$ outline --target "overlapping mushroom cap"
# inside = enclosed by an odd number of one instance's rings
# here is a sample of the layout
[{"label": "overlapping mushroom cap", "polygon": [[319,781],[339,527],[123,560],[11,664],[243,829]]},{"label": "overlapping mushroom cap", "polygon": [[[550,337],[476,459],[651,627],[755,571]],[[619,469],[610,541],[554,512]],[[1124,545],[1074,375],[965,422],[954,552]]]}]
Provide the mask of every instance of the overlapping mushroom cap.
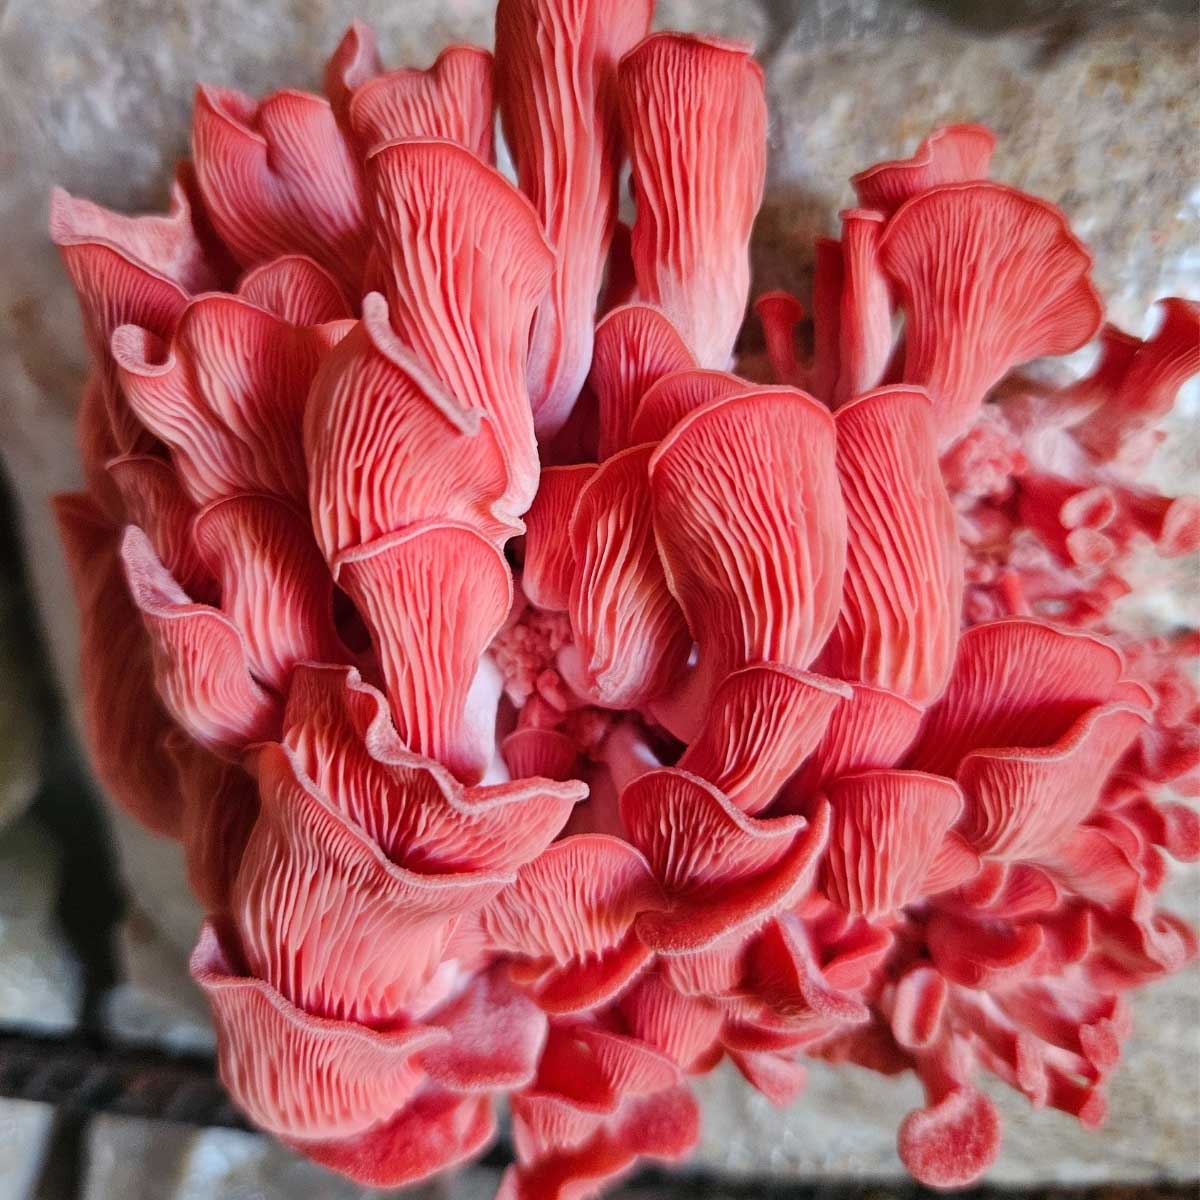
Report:
[{"label": "overlapping mushroom cap", "polygon": [[[56,192],[50,226],[77,291],[93,364],[78,423],[88,490],[56,500],[82,612],[84,715],[97,771],[118,802],[155,831],[178,839],[207,918],[191,966],[214,1011],[223,1080],[250,1119],[310,1157],[365,1184],[399,1186],[471,1158],[493,1137],[495,1098],[508,1096],[516,1161],[500,1188],[506,1200],[590,1197],[643,1157],[677,1161],[697,1140],[699,1113],[686,1080],[726,1059],[776,1104],[799,1096],[807,1057],[920,1075],[928,1104],[902,1121],[898,1150],[917,1179],[941,1187],[977,1179],[997,1152],[1000,1121],[973,1076],[988,1070],[1029,1096],[1096,1124],[1130,1019],[1125,993],[1193,956],[1193,934],[1154,905],[1165,859],[1200,857],[1200,820],[1160,789],[1195,790],[1197,700],[1172,643],[1123,639],[1103,622],[1141,545],[1175,555],[1197,546],[1197,502],[1151,495],[1128,481],[1197,356],[1197,305],[1174,299],[1148,342],[1105,328],[1096,371],[1064,389],[1010,373],[1033,358],[1078,349],[1101,325],[1088,255],[1053,206],[986,178],[994,140],[982,126],[952,126],[854,179],[859,203],[817,247],[810,359],[796,337],[805,309],[785,292],[758,299],[767,356],[734,358],[749,288],[747,245],[765,174],[763,75],[739,43],[649,30],[651,5],[591,0],[500,0],[495,52],[452,46],[428,70],[384,69],[368,28],[354,24],[326,68],[326,96],[199,90],[192,141],[166,216],[124,217]],[[627,157],[636,219],[618,221],[618,183]],[[494,167],[497,105],[517,182]]]}]

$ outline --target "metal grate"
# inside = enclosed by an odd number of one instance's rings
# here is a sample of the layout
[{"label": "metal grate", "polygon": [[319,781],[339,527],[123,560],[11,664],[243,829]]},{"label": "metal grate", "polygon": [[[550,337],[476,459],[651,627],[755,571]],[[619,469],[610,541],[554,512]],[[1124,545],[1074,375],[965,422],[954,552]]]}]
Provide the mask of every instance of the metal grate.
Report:
[{"label": "metal grate", "polygon": [[[81,1036],[49,1036],[29,1031],[0,1029],[0,1097],[53,1104],[74,1136],[70,1139],[76,1152],[81,1148],[79,1134],[88,1117],[102,1113],[135,1118],[172,1121],[202,1127],[249,1128],[217,1080],[211,1058],[117,1045]],[[728,1179],[701,1173],[672,1174],[648,1169],[629,1182],[620,1192],[620,1200],[913,1200],[937,1195],[912,1183],[855,1180],[789,1183],[769,1178]],[[1031,1189],[975,1188],[954,1194],[962,1200],[1196,1200],[1200,1192],[1196,1183],[1166,1183],[1075,1188],[1046,1187]],[[501,1168],[511,1162],[511,1149],[501,1141],[479,1163],[484,1167]],[[69,1197],[72,1193],[55,1188],[40,1194]],[[69,1148],[60,1142],[56,1152],[63,1154]]]},{"label": "metal grate", "polygon": [[77,1113],[109,1113],[128,1117],[155,1118],[203,1126],[248,1128],[215,1076],[211,1060],[195,1056],[177,1056],[153,1050],[121,1047],[82,1037],[49,1037],[30,1032],[0,1030],[0,1096],[49,1104]]}]

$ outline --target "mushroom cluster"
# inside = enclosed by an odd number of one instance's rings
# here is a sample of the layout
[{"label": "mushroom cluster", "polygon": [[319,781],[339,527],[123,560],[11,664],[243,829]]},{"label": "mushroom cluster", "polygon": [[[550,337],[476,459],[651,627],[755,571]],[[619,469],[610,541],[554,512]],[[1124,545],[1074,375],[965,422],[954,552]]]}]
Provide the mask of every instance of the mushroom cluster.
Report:
[{"label": "mushroom cluster", "polygon": [[[975,1078],[988,1071],[1030,1098],[1096,1124],[1131,1021],[1127,993],[1195,956],[1194,933],[1155,904],[1169,856],[1200,858],[1200,818],[1176,796],[1200,793],[1192,634],[1133,640],[1112,614],[1147,548],[1175,557],[1200,545],[1200,501],[1152,494],[1135,481],[1182,380],[1200,368],[1200,305],[1173,298],[1149,341],[1105,326],[1086,251],[1053,205],[987,178],[994,138],[983,126],[953,125],[852,180],[859,202],[817,246],[810,310],[782,291],[756,300],[765,352],[735,354],[751,286],[747,247],[764,186],[766,110],[762,72],[740,43],[650,30],[651,0],[499,0],[494,51],[452,46],[428,70],[384,69],[368,28],[354,24],[327,65],[324,95],[198,89],[192,137],[166,216],[123,216],[57,191],[50,226],[78,296],[93,365],[78,420],[87,490],[55,499],[81,609],[83,713],[96,772],[115,800],[152,830],[179,841],[206,918],[190,966],[216,1022],[222,1079],[251,1121],[312,1159],[367,1185],[411,1183],[480,1154],[506,1102],[515,1157],[500,1190],[504,1200],[591,1197],[640,1159],[679,1160],[698,1139],[698,1108],[686,1081],[726,1059],[776,1104],[795,1100],[809,1059],[920,1076],[927,1102],[899,1126],[899,1155],[918,1180],[943,1187],[977,1179],[997,1154],[1000,1120]],[[1077,350],[1100,333],[1094,372],[1063,386],[1024,364]],[[515,171],[496,169],[495,114]]]}]

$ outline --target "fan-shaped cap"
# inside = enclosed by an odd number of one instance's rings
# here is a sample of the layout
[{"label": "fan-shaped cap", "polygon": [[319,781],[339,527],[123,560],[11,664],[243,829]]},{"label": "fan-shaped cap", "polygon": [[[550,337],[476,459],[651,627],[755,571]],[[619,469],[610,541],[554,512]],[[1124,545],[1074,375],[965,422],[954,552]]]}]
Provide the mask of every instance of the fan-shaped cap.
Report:
[{"label": "fan-shaped cap", "polygon": [[1120,655],[1110,644],[1090,634],[1064,631],[1046,623],[1015,617],[974,626],[962,635],[950,681],[942,698],[929,711],[917,741],[904,764],[911,768],[952,776],[969,751],[986,748],[1051,746],[1086,711],[1110,700],[1123,669]]},{"label": "fan-shaped cap", "polygon": [[195,516],[192,529],[197,549],[220,586],[221,608],[243,634],[252,674],[281,694],[285,692],[293,667],[300,661],[340,662],[349,657],[334,628],[332,579],[313,541],[309,524],[302,514],[276,497],[259,494],[243,494],[210,503]]},{"label": "fan-shaped cap", "polygon": [[303,504],[306,496],[306,480],[300,430],[307,392],[328,344],[317,329],[297,327],[245,299],[226,294],[211,293],[193,300],[181,315],[174,338],[168,343],[141,325],[124,325],[113,333],[112,348],[122,386],[137,417],[170,447],[180,480],[197,505],[245,491],[263,491]]},{"label": "fan-shaped cap", "polygon": [[128,215],[115,212],[81,197],[74,197],[61,188],[52,189],[50,203],[50,236],[62,252],[74,279],[73,261],[82,266],[75,252],[89,246],[106,247],[121,255],[128,261],[177,284],[186,293],[202,292],[217,282],[193,223],[191,207],[185,188],[176,180],[170,190],[170,206],[167,214]]},{"label": "fan-shaped cap", "polygon": [[730,1058],[747,1082],[763,1095],[777,1108],[787,1108],[802,1094],[807,1082],[807,1071],[804,1065],[780,1053],[748,1051],[730,1051]]},{"label": "fan-shaped cap", "polygon": [[381,144],[405,138],[440,138],[461,144],[489,164],[494,160],[493,131],[494,119],[492,54],[473,45],[452,45],[443,50],[428,69],[400,68],[384,72],[379,64],[365,62],[360,35],[352,27],[331,59],[326,74],[326,91],[336,91],[340,99],[334,103],[348,132],[360,153],[365,155]]},{"label": "fan-shaped cap", "polygon": [[1098,356],[1091,372],[1054,394],[1055,407],[1067,418],[1081,419],[1114,394],[1135,356],[1143,344],[1141,339],[1106,321],[1098,332]]},{"label": "fan-shaped cap", "polygon": [[494,735],[486,713],[468,713],[468,697],[484,651],[500,628],[512,603],[512,579],[502,554],[473,528],[450,522],[427,521],[341,554],[333,563],[334,574],[367,623],[382,668],[393,717],[401,740],[412,750],[445,763],[458,777],[477,781],[492,755]]},{"label": "fan-shaped cap", "polygon": [[921,893],[928,896],[934,896],[972,880],[981,873],[984,864],[976,852],[961,834],[951,830],[943,839],[920,886]]},{"label": "fan-shaped cap", "polygon": [[170,462],[156,455],[138,454],[109,459],[106,472],[119,495],[124,517],[131,523],[143,529],[164,566],[188,594],[203,601],[216,599],[217,585],[212,573],[199,554],[192,535],[192,523],[197,509],[184,491]]},{"label": "fan-shaped cap", "polygon": [[368,836],[394,862],[416,872],[432,874],[471,871],[509,871],[537,857],[561,829],[575,803],[587,793],[583,782],[523,777],[504,783],[464,787],[439,762],[416,755],[404,747],[393,728],[384,695],[363,681],[353,668],[304,664],[294,674],[283,721],[283,740],[295,753],[300,767],[335,807]]},{"label": "fan-shaped cap", "polygon": [[283,1139],[308,1158],[367,1187],[395,1188],[417,1183],[476,1158],[494,1137],[497,1129],[490,1095],[464,1095],[426,1085],[391,1118],[359,1135],[325,1141],[298,1141]]},{"label": "fan-shaped cap", "polygon": [[671,1059],[639,1038],[614,1033],[600,1026],[561,1018],[553,1020],[532,1086],[512,1098],[514,1140],[520,1162],[531,1163],[582,1145],[631,1097],[649,1095],[679,1086],[681,1071]]},{"label": "fan-shaped cap", "polygon": [[1100,365],[1109,369],[1105,382],[1111,382],[1111,390],[1076,429],[1076,435],[1093,457],[1102,462],[1115,458],[1129,439],[1145,430],[1169,412],[1181,385],[1200,370],[1200,302],[1173,297],[1160,302],[1163,314],[1158,330],[1128,358],[1118,380],[1112,366],[1112,353]]},{"label": "fan-shaped cap", "polygon": [[754,943],[754,936],[748,938],[742,931],[735,931],[728,936],[701,950],[658,959],[656,966],[664,981],[683,995],[707,997],[720,1000],[734,998],[745,985],[747,951]]},{"label": "fan-shaped cap", "polygon": [[160,337],[169,337],[188,303],[188,293],[176,279],[137,257],[138,253],[153,254],[163,268],[175,260],[162,252],[161,236],[147,235],[143,227],[132,228],[128,222],[56,189],[51,198],[50,233],[59,250],[77,296],[86,340],[99,377],[89,386],[93,432],[89,441],[102,436],[109,444],[109,454],[139,453],[153,448],[153,440],[132,413],[118,384],[110,349],[113,332],[130,321],[147,328]]},{"label": "fan-shaped cap", "polygon": [[600,429],[600,455],[602,459],[634,444],[630,428],[643,397],[655,383],[671,373],[695,367],[695,359],[675,327],[661,311],[644,304],[627,304],[608,313],[597,326],[588,384],[597,401]]},{"label": "fan-shaped cap", "polygon": [[525,517],[526,531],[524,564],[521,580],[522,591],[532,604],[541,609],[564,613],[569,609],[571,590],[577,567],[570,532],[573,512],[581,491],[596,472],[595,464],[581,463],[564,466],[543,468],[540,476],[538,491]]},{"label": "fan-shaped cap", "polygon": [[1075,934],[1082,930],[1082,939],[1070,955],[1057,954],[1050,931],[1040,920],[998,921],[985,912],[962,915],[940,908],[931,915],[926,932],[926,941],[933,964],[952,982],[974,989],[990,990],[1025,981],[1047,968],[1061,969],[1065,960],[1079,961],[1088,949],[1086,925],[1090,919],[1085,911],[1077,909],[1070,915],[1076,922]]},{"label": "fan-shaped cap", "polygon": [[876,771],[846,776],[833,782],[827,792],[832,814],[829,849],[823,865],[822,888],[827,896],[848,912],[870,918],[884,916],[919,898],[924,882],[946,834],[964,808],[962,794],[953,781],[937,776],[905,771]]},{"label": "fan-shaped cap", "polygon": [[659,971],[651,971],[618,1001],[619,1012],[633,1035],[656,1049],[686,1072],[702,1071],[711,1067],[714,1052],[719,1055],[718,1041],[724,1020],[722,1008],[710,998],[683,995],[669,985]]},{"label": "fan-shaped cap", "polygon": [[995,136],[984,125],[958,124],[938,128],[924,138],[911,158],[883,162],[853,176],[851,180],[862,206],[889,215],[911,197],[943,184],[986,179],[995,143]]},{"label": "fan-shaped cap", "polygon": [[1071,233],[1061,212],[1048,203],[993,182],[945,185],[912,197],[898,210],[885,229],[878,252],[884,269],[897,285],[906,315],[904,379],[926,388],[933,399],[941,443],[952,442],[970,426],[988,390],[1012,368],[1036,357],[1067,354],[1085,344],[1100,326],[1104,309],[1089,278],[1091,255]]},{"label": "fan-shaped cap", "polygon": [[725,1046],[754,1051],[764,1051],[802,1045],[828,1036],[835,1029],[866,1023],[870,1012],[861,1000],[846,990],[828,969],[838,956],[829,954],[836,944],[818,922],[807,923],[787,912],[767,924],[748,946],[745,992],[761,1002],[762,1012],[735,1028],[727,1028],[724,1035]]},{"label": "fan-shaped cap", "polygon": [[443,875],[418,874],[391,864],[377,845],[331,805],[298,770],[294,754],[281,745],[265,744],[257,753],[260,811],[232,888],[231,908],[248,969],[307,1013],[385,1028],[398,1020],[433,980],[455,917],[480,907],[513,878],[499,872],[465,872]]},{"label": "fan-shaped cap", "polygon": [[1183,803],[1155,802],[1140,796],[1131,803],[1121,807],[1121,815],[1134,824],[1151,844],[1163,847],[1176,861],[1193,862],[1200,858],[1200,813]]},{"label": "fan-shaped cap", "polygon": [[362,322],[329,355],[314,379],[304,417],[304,447],[309,473],[309,505],[318,542],[328,561],[336,562],[340,554],[425,520],[449,519],[475,527],[484,537],[499,543],[521,527],[501,512],[501,502],[509,483],[507,465],[493,423],[475,410],[466,410],[402,347],[388,322],[388,307],[382,296],[372,292],[364,301]]},{"label": "fan-shaped cap", "polygon": [[396,333],[463,408],[480,410],[492,418],[509,470],[508,510],[515,516],[527,509],[537,487],[538,459],[525,377],[529,332],[536,309],[552,276],[555,258],[532,206],[506,179],[465,148],[449,141],[415,139],[388,143],[373,150],[367,161],[376,244],[376,265]]},{"label": "fan-shaped cap", "polygon": [[967,881],[951,896],[943,897],[942,901],[947,907],[964,912],[974,909],[974,914],[1015,919],[1053,910],[1062,898],[1062,890],[1045,870],[1027,863],[1006,863],[990,858],[981,865],[974,877]]},{"label": "fan-shaped cap", "polygon": [[496,13],[497,85],[504,131],[516,165],[519,185],[537,210],[550,243],[559,251],[549,294],[539,310],[531,336],[529,371],[531,400],[537,432],[544,440],[558,431],[569,416],[592,361],[592,333],[606,257],[615,226],[621,150],[616,91],[617,61],[649,31],[652,0],[501,0]]},{"label": "fan-shaped cap", "polygon": [[690,1092],[682,1086],[627,1100],[612,1118],[604,1122],[592,1135],[533,1162],[514,1165],[505,1172],[496,1200],[568,1200],[589,1194],[628,1171],[640,1157],[672,1162],[682,1158],[692,1149],[699,1137],[699,1110]]},{"label": "fan-shaped cap", "polygon": [[1163,863],[1158,859],[1156,880],[1154,864],[1145,861],[1136,837],[1130,837],[1130,830],[1120,822],[1104,822],[1102,817],[1094,824],[1079,825],[1068,833],[1054,849],[1044,851],[1040,856],[1044,867],[1065,890],[1102,908],[1140,922],[1148,917],[1147,889],[1155,890],[1161,885]]},{"label": "fan-shaped cap", "polygon": [[384,68],[379,52],[377,38],[373,28],[361,19],[354,18],[326,63],[323,75],[323,89],[338,119],[344,123],[348,103],[355,89],[382,72]]},{"label": "fan-shaped cap", "polygon": [[522,1088],[533,1080],[544,1051],[548,1029],[547,1018],[540,1008],[510,981],[506,970],[501,964],[475,976],[466,987],[427,1017],[428,1023],[447,1029],[452,1037],[423,1052],[421,1062],[429,1078],[441,1086],[460,1092],[485,1092]]},{"label": "fan-shaped cap", "polygon": [[349,319],[352,315],[338,281],[322,266],[306,255],[292,254],[273,259],[247,272],[239,282],[237,293],[251,303],[272,313],[293,326],[320,326]]},{"label": "fan-shaped cap", "polygon": [[[699,707],[728,672],[759,660],[804,669],[825,641],[837,617],[845,558],[845,515],[836,472],[833,422],[826,410],[804,392],[776,388],[714,401],[679,423],[651,457],[649,469],[656,535],[668,585],[680,604],[699,647]],[[672,730],[688,738],[698,726],[695,710]]]},{"label": "fan-shaped cap", "polygon": [[450,1035],[445,1030],[417,1025],[380,1033],[352,1023],[325,1019],[300,1011],[266,983],[239,973],[215,928],[206,921],[190,961],[191,975],[210,999],[216,1024],[221,1077],[236,1102],[259,1127],[288,1139],[325,1139],[353,1137],[389,1118],[414,1094],[422,1077],[417,1052]]},{"label": "fan-shaped cap", "polygon": [[325,98],[308,93],[282,90],[259,102],[231,89],[198,87],[193,117],[192,142],[197,181],[215,229],[243,267],[251,267],[286,254],[301,253],[313,258],[338,279],[349,297],[358,299],[367,249],[362,183],[359,168]]},{"label": "fan-shaped cap", "polygon": [[841,611],[820,665],[831,674],[870,684],[925,705],[942,693],[952,667],[961,618],[963,563],[955,516],[939,468],[931,403],[921,390],[900,386],[882,388],[859,397],[837,411],[837,459],[848,523],[846,569]]},{"label": "fan-shaped cap", "polygon": [[1062,737],[1047,747],[980,750],[966,754],[956,773],[968,800],[963,833],[982,855],[1009,860],[1039,857],[1057,850],[1081,821],[1093,811],[1115,767],[1148,721],[1148,712],[1128,705],[1116,704],[1094,708],[1080,717]]},{"label": "fan-shaped cap", "polygon": [[620,798],[621,816],[633,844],[644,852],[671,905],[666,911],[644,913],[637,922],[638,934],[645,943],[664,953],[679,953],[703,949],[731,932],[757,924],[795,899],[812,876],[828,835],[828,809],[820,805],[809,822],[794,816],[761,821],[745,815],[711,784],[685,771],[671,768],[648,771],[626,786]]},{"label": "fan-shaped cap", "polygon": [[519,1160],[527,1164],[534,1162],[544,1155],[557,1155],[585,1144],[618,1106],[618,1101],[606,1098],[598,1103],[582,1102],[535,1086],[512,1097],[513,1138]]},{"label": "fan-shaped cap", "polygon": [[502,743],[502,753],[510,774],[516,778],[537,776],[555,780],[571,780],[576,774],[578,747],[570,737],[556,730],[530,726],[517,729],[505,737]]},{"label": "fan-shaped cap", "polygon": [[645,390],[634,416],[629,435],[631,443],[661,442],[684,417],[716,400],[753,391],[761,391],[761,387],[726,372],[693,368],[685,368],[662,377]]},{"label": "fan-shaped cap", "polygon": [[584,834],[563,838],[519,871],[516,884],[498,895],[481,913],[481,922],[492,947],[518,957],[517,979],[526,985],[541,1006],[551,1012],[570,1013],[596,1007],[622,990],[647,965],[652,953],[640,943],[631,926],[639,913],[662,907],[661,895],[644,857],[632,846],[607,834]]},{"label": "fan-shaped cap", "polygon": [[624,450],[603,462],[580,489],[571,515],[570,536],[575,572],[568,601],[582,684],[589,699],[606,707],[630,709],[640,707],[669,686],[685,667],[692,640],[682,613],[668,589],[655,542],[647,468],[654,447],[645,445]]},{"label": "fan-shaped cap", "polygon": [[144,532],[131,525],[122,537],[121,556],[130,592],[150,635],[157,691],[168,711],[191,736],[217,753],[239,753],[247,744],[271,737],[280,717],[277,700],[251,676],[245,640],[236,625],[219,610],[191,601],[158,560]]},{"label": "fan-shaped cap", "polygon": [[752,816],[768,806],[783,783],[818,744],[835,710],[853,694],[849,687],[821,676],[769,664],[756,664],[728,675],[714,694],[711,707],[698,734],[679,760],[678,766],[709,781],[742,811]]},{"label": "fan-shaped cap", "polygon": [[782,803],[786,811],[805,812],[818,794],[832,781],[844,775],[864,770],[896,766],[916,736],[924,715],[921,707],[898,695],[869,685],[850,683],[850,697],[833,709],[823,735],[815,748],[786,787]]},{"label": "fan-shaped cap", "polygon": [[637,208],[631,244],[639,297],[664,309],[702,366],[726,369],[743,319],[749,288],[748,239],[761,200],[765,170],[766,107],[762,72],[743,44],[717,38],[658,32],[646,38],[622,60],[620,68],[621,118],[630,154]]},{"label": "fan-shaped cap", "polygon": [[898,1151],[905,1166],[917,1181],[930,1187],[943,1188],[964,1186],[976,1180],[992,1165],[999,1151],[1001,1136],[1000,1118],[991,1100],[973,1087],[966,1086],[949,1090],[935,1103],[909,1114],[902,1123],[898,1135]]}]

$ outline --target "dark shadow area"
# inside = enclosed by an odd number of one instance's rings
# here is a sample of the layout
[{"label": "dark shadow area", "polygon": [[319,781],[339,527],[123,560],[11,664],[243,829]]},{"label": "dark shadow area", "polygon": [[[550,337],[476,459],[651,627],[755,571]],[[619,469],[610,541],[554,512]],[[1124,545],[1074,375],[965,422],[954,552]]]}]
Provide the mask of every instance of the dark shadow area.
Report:
[{"label": "dark shadow area", "polygon": [[[125,904],[107,824],[66,719],[64,706],[51,682],[53,675],[41,640],[18,537],[15,503],[6,477],[0,472],[0,565],[14,599],[7,616],[29,667],[18,684],[36,716],[40,787],[31,804],[30,816],[52,838],[59,860],[55,915],[82,973],[80,1022],[76,1041],[96,1056],[103,1052],[104,1040],[99,1021],[100,1002],[118,978],[114,935]],[[50,1100],[58,1105],[42,1166],[30,1200],[71,1200],[81,1192],[88,1118],[87,1106]],[[61,1060],[36,1057],[25,1064],[28,1074],[17,1088],[5,1075],[14,1065],[0,1041],[0,1095],[18,1094],[29,1086],[54,1093]],[[74,1085],[85,1089],[96,1079],[95,1065]]]},{"label": "dark shadow area", "polygon": [[1044,29],[1050,26],[1074,23],[1093,26],[1110,21],[1141,17],[1151,11],[1174,16],[1196,16],[1196,6],[1193,0],[1065,0],[917,0],[917,5],[950,23],[983,34],[1001,34],[1024,29]]},{"label": "dark shadow area", "polygon": [[43,648],[18,538],[14,501],[6,478],[0,473],[0,565],[16,598],[9,615],[29,663],[26,702],[34,709],[40,734],[39,757],[40,787],[31,807],[31,815],[52,839],[60,856],[59,891],[56,907],[58,921],[83,972],[83,998],[79,1024],[84,1037],[96,1031],[99,1003],[117,979],[114,937],[124,906],[109,830],[101,806],[67,720],[65,707],[52,684],[53,672]]}]

